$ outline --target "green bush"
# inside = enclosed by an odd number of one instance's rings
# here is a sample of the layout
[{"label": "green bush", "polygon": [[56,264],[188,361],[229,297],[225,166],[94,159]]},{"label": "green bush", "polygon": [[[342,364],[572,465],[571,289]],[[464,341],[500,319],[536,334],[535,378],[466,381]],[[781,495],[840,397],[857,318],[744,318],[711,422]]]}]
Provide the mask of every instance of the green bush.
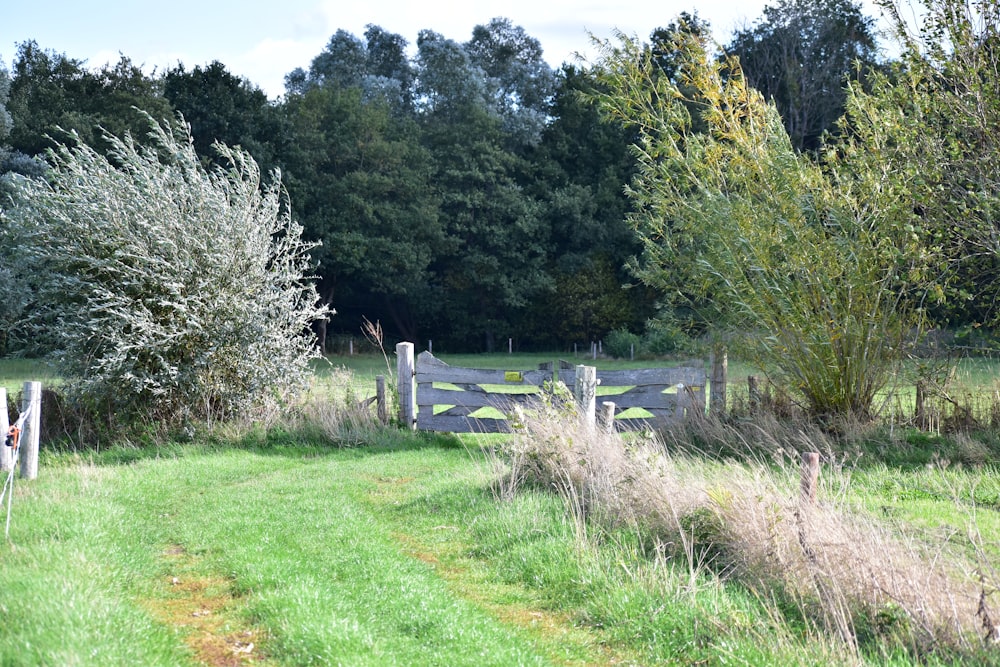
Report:
[{"label": "green bush", "polygon": [[31,335],[51,334],[59,372],[66,380],[67,396],[85,409],[119,423],[138,418],[177,423],[181,420],[263,416],[307,385],[308,361],[316,354],[309,324],[327,314],[306,276],[310,245],[301,239],[301,227],[294,222],[278,176],[263,184],[256,162],[243,150],[216,144],[219,167],[207,171],[194,149],[190,133],[184,124],[157,124],[151,119],[148,145],[141,145],[130,137],[104,136],[110,148],[104,155],[76,139],[48,153],[51,171],[46,179],[14,178],[14,205],[3,213],[0,246],[17,249],[18,263],[11,267],[31,286],[24,331]]},{"label": "green bush", "polygon": [[664,356],[688,350],[692,347],[692,341],[684,332],[670,322],[662,321],[650,321],[642,339],[642,348],[645,353],[654,356]]},{"label": "green bush", "polygon": [[616,358],[631,358],[633,354],[638,355],[641,353],[641,338],[636,334],[632,333],[626,329],[620,328],[608,333],[603,342],[604,351],[609,355]]}]

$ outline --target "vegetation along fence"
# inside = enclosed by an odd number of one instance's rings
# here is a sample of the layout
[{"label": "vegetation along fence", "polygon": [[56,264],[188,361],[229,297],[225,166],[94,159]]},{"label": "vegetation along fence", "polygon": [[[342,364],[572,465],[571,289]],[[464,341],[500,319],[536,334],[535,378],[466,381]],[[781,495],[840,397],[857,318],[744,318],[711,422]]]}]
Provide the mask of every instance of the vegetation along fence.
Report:
[{"label": "vegetation along fence", "polygon": [[[507,416],[514,405],[530,405],[542,398],[543,392],[556,392],[560,382],[571,390],[578,405],[591,423],[596,423],[600,399],[600,421],[605,427],[620,430],[649,428],[661,423],[705,412],[707,375],[703,363],[674,367],[608,371],[582,365],[573,366],[565,362],[544,364],[535,370],[476,369],[450,366],[427,352],[422,352],[414,362],[413,343],[400,343],[396,348],[401,422],[414,429],[453,432],[505,432],[511,429]],[[724,395],[725,374],[717,365],[713,373],[713,395]]]}]

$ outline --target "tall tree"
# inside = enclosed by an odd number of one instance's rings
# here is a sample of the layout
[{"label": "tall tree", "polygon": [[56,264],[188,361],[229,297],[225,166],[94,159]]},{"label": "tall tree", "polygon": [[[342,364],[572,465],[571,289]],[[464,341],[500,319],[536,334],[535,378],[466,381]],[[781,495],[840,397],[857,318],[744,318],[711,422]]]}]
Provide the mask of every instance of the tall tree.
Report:
[{"label": "tall tree", "polygon": [[366,48],[366,74],[363,86],[369,97],[380,96],[401,111],[411,112],[413,107],[413,98],[414,72],[406,53],[408,42],[401,36],[387,31],[378,26],[369,24],[365,30]]},{"label": "tall tree", "polygon": [[0,145],[1,147],[10,133],[13,121],[10,114],[7,109],[7,105],[10,93],[10,89],[11,81],[10,76],[2,60],[0,60]]},{"label": "tall tree", "polygon": [[[53,146],[50,136],[59,135],[59,129],[77,132],[84,143],[99,147],[104,142],[100,127],[120,134],[127,130],[137,137],[145,137],[147,121],[139,109],[158,118],[168,118],[173,114],[156,80],[144,75],[140,69],[124,56],[114,65],[107,65],[95,72],[86,69],[83,62],[55,52],[43,50],[33,40],[20,44],[14,66],[8,109],[14,120],[9,142],[13,149],[34,156]],[[67,139],[69,135],[56,138]]]},{"label": "tall tree", "polygon": [[488,24],[476,26],[470,41],[465,44],[472,63],[484,72],[488,92],[497,113],[503,121],[504,132],[516,141],[536,144],[548,119],[548,109],[556,84],[556,77],[544,59],[540,41],[526,34],[522,27],[513,25],[508,18],[494,18]]},{"label": "tall tree", "polygon": [[996,324],[1000,315],[1000,239],[1000,79],[1000,7],[993,0],[921,0],[922,23],[914,32],[902,7],[890,0],[883,3],[902,56],[889,71],[873,77],[868,86],[851,85],[844,128],[854,140],[850,145],[852,159],[882,173],[883,180],[904,193],[911,225],[931,252],[948,260],[951,285],[947,302],[936,307],[936,314],[956,325]]},{"label": "tall tree", "polygon": [[117,62],[108,64],[95,71],[88,71],[84,78],[88,85],[86,99],[75,101],[79,108],[96,120],[101,130],[98,134],[103,138],[105,133],[118,137],[128,133],[136,137],[146,137],[148,122],[146,114],[165,122],[173,117],[173,111],[168,101],[164,98],[162,80],[158,77],[149,76],[126,56],[121,55]]},{"label": "tall tree", "polygon": [[715,309],[708,321],[740,333],[748,357],[796,390],[813,414],[871,417],[876,394],[894,374],[907,347],[903,344],[922,319],[913,297],[928,292],[928,256],[902,211],[900,192],[880,182],[881,173],[862,164],[837,174],[795,150],[775,108],[746,82],[735,59],[717,62],[697,39],[678,34],[679,80],[697,90],[705,131],[696,132],[681,87],[657,73],[649,49],[627,39],[623,48],[604,47],[603,76],[609,91],[600,97],[607,112],[637,128],[638,175],[629,189],[637,208],[631,219],[643,242],[644,254],[639,276],[671,300],[685,288],[705,297],[703,303]]},{"label": "tall tree", "polygon": [[286,76],[286,91],[289,95],[302,94],[315,87],[360,88],[364,93],[366,99],[379,99],[390,104],[397,112],[412,112],[414,88],[414,73],[406,54],[407,42],[402,36],[387,31],[370,23],[366,28],[364,40],[344,30],[338,30],[321,53],[314,57],[308,70],[298,68]]},{"label": "tall tree", "polygon": [[353,34],[341,29],[336,31],[323,51],[312,60],[308,73],[307,81],[309,86],[333,86],[343,88],[360,86],[365,72],[367,57],[364,42]]},{"label": "tall tree", "polygon": [[541,213],[551,233],[547,248],[547,271],[553,278],[554,290],[541,299],[536,299],[530,308],[528,333],[539,345],[560,345],[572,340],[586,342],[603,337],[607,332],[620,328],[639,329],[652,312],[648,290],[624,290],[623,285],[633,281],[625,265],[640,249],[634,233],[625,221],[630,206],[623,190],[634,174],[636,161],[628,150],[635,134],[618,123],[607,122],[588,98],[600,84],[592,71],[564,64],[551,110],[552,122],[544,129],[541,142],[529,155],[533,172],[528,192],[541,204]]},{"label": "tall tree", "polygon": [[398,119],[387,104],[376,100],[364,101],[362,89],[322,86],[288,98],[286,105],[294,136],[284,155],[287,188],[309,238],[323,243],[314,251],[322,298],[350,320],[352,330],[357,331],[362,314],[373,320],[385,315],[395,326],[395,331],[415,341],[419,326],[408,305],[428,282],[428,267],[442,239],[428,153],[420,146],[414,119]]},{"label": "tall tree", "polygon": [[433,115],[437,122],[460,121],[463,113],[469,110],[474,110],[495,114],[490,98],[485,73],[473,60],[469,52],[461,44],[430,30],[422,30],[418,35],[415,67],[417,76],[415,85],[419,106],[418,110],[425,115]]},{"label": "tall tree", "polygon": [[449,331],[460,343],[490,349],[498,337],[512,335],[517,312],[550,283],[543,269],[548,233],[537,204],[524,190],[529,172],[524,158],[508,148],[501,117],[489,93],[486,72],[475,63],[466,47],[429,31],[422,31],[418,39],[417,84],[424,143],[433,156],[435,185],[441,195],[440,214],[447,238],[433,265],[436,277],[435,287],[443,293],[437,304],[449,306],[439,311],[438,326]]},{"label": "tall tree", "polygon": [[164,95],[190,126],[197,152],[206,160],[216,155],[212,145],[217,142],[240,146],[249,152],[266,169],[275,165],[275,153],[279,151],[288,134],[281,116],[275,106],[269,102],[265,93],[245,78],[230,73],[222,62],[214,61],[204,67],[196,66],[189,72],[182,63],[167,71],[163,79]]},{"label": "tall tree", "polygon": [[739,57],[743,74],[752,86],[763,93],[766,99],[773,99],[794,146],[800,149],[814,150],[819,147],[823,133],[832,130],[844,111],[846,80],[859,76],[875,65],[876,55],[873,19],[864,15],[860,3],[853,0],[778,0],[777,4],[766,6],[762,17],[754,25],[738,31],[727,48],[728,53]]},{"label": "tall tree", "polygon": [[9,142],[13,148],[29,155],[37,155],[53,145],[46,137],[60,127],[68,130],[77,129],[84,138],[91,138],[96,119],[83,116],[79,103],[85,96],[87,75],[82,61],[71,59],[65,55],[43,50],[33,41],[20,43],[13,65],[13,77],[8,108],[14,120]]}]

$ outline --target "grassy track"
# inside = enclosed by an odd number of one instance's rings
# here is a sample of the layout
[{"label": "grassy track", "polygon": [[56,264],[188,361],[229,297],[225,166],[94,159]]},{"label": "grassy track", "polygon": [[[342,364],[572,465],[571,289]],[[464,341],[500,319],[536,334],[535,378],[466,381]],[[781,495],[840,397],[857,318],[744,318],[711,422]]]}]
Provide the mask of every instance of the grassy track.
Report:
[{"label": "grassy track", "polygon": [[428,665],[602,664],[607,657],[594,639],[557,615],[529,607],[531,599],[513,586],[493,586],[466,554],[467,524],[462,521],[471,504],[484,501],[482,472],[463,449],[434,447],[368,451],[238,450],[201,451],[190,446],[169,457],[143,458],[127,465],[81,463],[45,468],[37,481],[17,486],[10,544],[4,546],[0,579],[0,665],[127,665],[230,664],[234,658],[266,660],[268,664]]}]

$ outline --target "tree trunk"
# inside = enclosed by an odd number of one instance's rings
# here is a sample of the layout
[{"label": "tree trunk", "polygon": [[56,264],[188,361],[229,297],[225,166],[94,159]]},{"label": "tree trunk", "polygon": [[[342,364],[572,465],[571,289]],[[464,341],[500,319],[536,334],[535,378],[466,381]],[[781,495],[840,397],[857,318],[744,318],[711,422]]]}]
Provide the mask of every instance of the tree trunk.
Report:
[{"label": "tree trunk", "polygon": [[321,303],[331,309],[330,313],[327,317],[317,320],[313,324],[313,330],[317,338],[317,346],[321,354],[325,356],[327,353],[327,334],[329,318],[336,312],[331,306],[334,294],[334,287],[330,286],[319,289],[319,294]]}]

